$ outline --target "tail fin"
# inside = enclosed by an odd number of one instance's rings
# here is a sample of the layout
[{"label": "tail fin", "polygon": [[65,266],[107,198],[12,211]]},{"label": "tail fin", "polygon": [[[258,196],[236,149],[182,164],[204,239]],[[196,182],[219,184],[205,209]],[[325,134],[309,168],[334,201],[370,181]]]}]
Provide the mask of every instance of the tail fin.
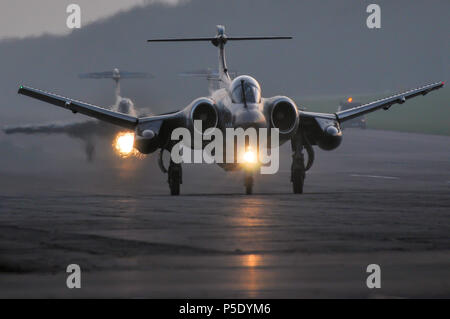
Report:
[{"label": "tail fin", "polygon": [[217,33],[215,37],[208,37],[186,38],[169,38],[151,39],[146,42],[197,42],[202,41],[211,42],[214,46],[219,48],[219,80],[223,83],[229,83],[231,79],[230,78],[226,64],[224,49],[225,44],[229,41],[240,41],[263,40],[275,40],[292,39],[292,36],[277,36],[243,37],[228,37],[225,33],[225,27],[221,25],[217,25]]}]

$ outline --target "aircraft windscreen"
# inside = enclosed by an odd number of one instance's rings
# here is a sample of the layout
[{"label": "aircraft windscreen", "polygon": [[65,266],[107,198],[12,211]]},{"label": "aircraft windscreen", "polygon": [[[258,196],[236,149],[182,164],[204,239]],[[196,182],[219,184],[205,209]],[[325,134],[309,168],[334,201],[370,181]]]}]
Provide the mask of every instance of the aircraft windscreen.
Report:
[{"label": "aircraft windscreen", "polygon": [[259,86],[256,81],[251,78],[243,78],[237,77],[233,82],[231,86],[232,99],[234,103],[259,103],[261,98],[261,92]]}]

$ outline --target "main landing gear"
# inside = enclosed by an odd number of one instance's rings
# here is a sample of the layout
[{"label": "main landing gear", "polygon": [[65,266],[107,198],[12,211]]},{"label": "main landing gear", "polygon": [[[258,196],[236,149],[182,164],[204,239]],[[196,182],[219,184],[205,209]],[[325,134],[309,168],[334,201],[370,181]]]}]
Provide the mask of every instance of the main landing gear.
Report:
[{"label": "main landing gear", "polygon": [[170,190],[171,195],[176,196],[180,195],[180,186],[182,183],[182,168],[181,164],[177,164],[175,163],[171,160],[169,165],[168,172],[168,182]]},{"label": "main landing gear", "polygon": [[172,196],[176,196],[180,195],[180,190],[182,182],[182,167],[180,163],[176,163],[170,159],[169,166],[167,170],[164,164],[163,154],[166,149],[170,153],[172,148],[164,147],[160,149],[158,160],[158,164],[160,168],[163,173],[167,173],[168,177],[168,181],[170,192]]},{"label": "main landing gear", "polygon": [[305,175],[304,157],[303,153],[298,153],[294,152],[293,157],[293,159],[291,167],[291,180],[294,194],[301,194],[303,193],[303,189],[305,177],[306,173]]},{"label": "main landing gear", "polygon": [[[291,140],[291,145],[293,153],[292,157],[291,174],[291,180],[293,192],[295,194],[302,194],[306,175],[306,171],[312,166],[314,159],[314,150],[305,137],[303,133],[299,129],[299,131]],[[308,162],[305,167],[305,159],[304,152],[305,148],[308,154]]]}]

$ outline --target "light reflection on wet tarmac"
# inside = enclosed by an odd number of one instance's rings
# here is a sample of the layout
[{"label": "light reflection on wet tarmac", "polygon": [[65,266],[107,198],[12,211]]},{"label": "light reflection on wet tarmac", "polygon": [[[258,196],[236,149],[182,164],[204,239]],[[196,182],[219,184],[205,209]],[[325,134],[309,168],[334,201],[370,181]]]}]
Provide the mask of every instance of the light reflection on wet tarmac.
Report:
[{"label": "light reflection on wet tarmac", "polygon": [[[448,185],[442,182],[450,178],[449,154],[448,138],[413,136],[388,132],[353,132],[346,132],[348,141],[341,150],[333,153],[319,152],[317,164],[307,178],[306,194],[299,196],[291,194],[287,174],[258,177],[254,196],[244,196],[239,175],[226,175],[214,168],[186,167],[182,196],[174,198],[167,195],[165,177],[151,167],[140,177],[130,165],[124,174],[112,171],[89,177],[89,183],[83,184],[87,175],[78,174],[71,176],[69,181],[59,182],[50,175],[35,180],[23,175],[0,181],[0,271],[0,296],[57,296],[70,296],[59,284],[65,281],[65,266],[77,260],[82,266],[87,286],[78,296],[175,297],[286,297],[341,296],[372,297],[364,286],[365,265],[378,261],[387,267],[385,294],[397,296],[450,295],[449,253],[450,247],[450,200]],[[375,178],[355,178],[350,175],[399,176],[400,180],[386,180]],[[286,151],[282,168],[288,167],[289,155]],[[367,146],[368,136],[376,146]],[[386,166],[386,158],[392,163]]]}]

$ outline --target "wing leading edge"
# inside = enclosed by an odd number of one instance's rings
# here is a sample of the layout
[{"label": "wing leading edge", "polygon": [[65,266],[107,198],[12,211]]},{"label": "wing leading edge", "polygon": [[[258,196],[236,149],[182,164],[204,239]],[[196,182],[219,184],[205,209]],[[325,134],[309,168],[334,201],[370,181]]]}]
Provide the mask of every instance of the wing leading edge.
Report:
[{"label": "wing leading edge", "polygon": [[20,86],[18,93],[67,109],[75,113],[79,113],[113,124],[129,129],[134,130],[138,123],[138,118],[121,113],[108,110],[104,108],[83,102],[58,95],[34,88],[24,86]]},{"label": "wing leading edge", "polygon": [[420,95],[425,95],[434,90],[440,89],[444,86],[444,82],[439,82],[427,85],[422,87],[410,90],[406,92],[398,94],[363,105],[342,111],[335,113],[336,118],[339,122],[343,122],[363,115],[377,110],[382,108],[386,110],[390,108],[394,104],[401,104],[405,103],[407,99],[413,98]]}]

